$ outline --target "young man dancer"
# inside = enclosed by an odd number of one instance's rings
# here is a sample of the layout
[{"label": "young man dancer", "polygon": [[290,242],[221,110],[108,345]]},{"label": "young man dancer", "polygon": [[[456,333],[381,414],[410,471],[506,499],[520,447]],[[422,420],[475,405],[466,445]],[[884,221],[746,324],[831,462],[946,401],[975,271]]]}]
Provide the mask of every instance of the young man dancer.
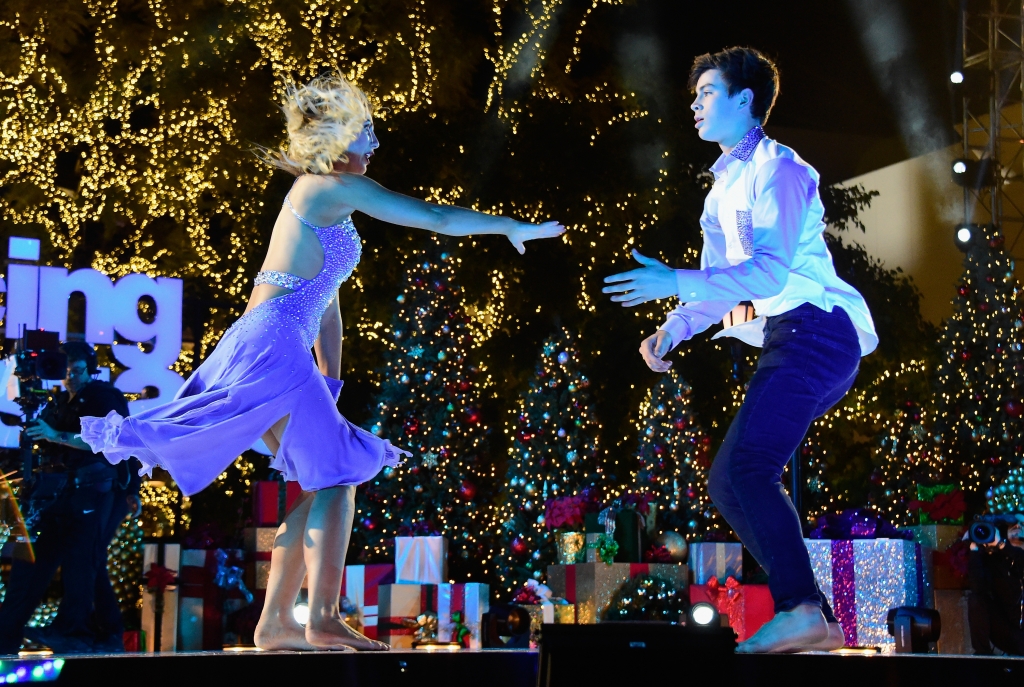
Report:
[{"label": "young man dancer", "polygon": [[723,153],[711,168],[715,178],[701,217],[704,241],[700,270],[675,270],[633,251],[642,268],[608,277],[604,291],[626,307],[678,295],[683,304],[671,311],[660,329],[641,343],[640,353],[652,371],[666,372],[672,364],[662,358],[674,347],[717,322],[741,301],[752,300],[759,319],[729,329],[727,334],[764,347],[744,401],[711,467],[708,489],[713,502],[769,576],[769,583],[777,616],[738,648],[739,652],[756,653],[835,649],[843,645],[843,632],[816,583],[802,536],[801,521],[781,482],[782,472],[812,423],[843,397],[855,380],[860,357],[873,351],[878,341],[868,308],[858,292],[837,277],[824,238],[823,208],[818,191],[819,175],[792,150],[766,137],[763,129],[779,89],[776,65],[751,48],[732,48],[695,58],[688,85],[696,92],[692,108],[699,137],[719,145]]}]

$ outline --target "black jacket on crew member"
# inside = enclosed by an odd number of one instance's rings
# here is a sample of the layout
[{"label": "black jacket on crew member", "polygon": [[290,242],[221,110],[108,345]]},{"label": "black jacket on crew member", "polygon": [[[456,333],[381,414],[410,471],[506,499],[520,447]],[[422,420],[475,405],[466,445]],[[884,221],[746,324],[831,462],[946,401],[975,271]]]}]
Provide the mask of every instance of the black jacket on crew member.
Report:
[{"label": "black jacket on crew member", "polygon": [[[52,648],[58,651],[89,651],[93,649],[98,628],[101,640],[116,632],[120,624],[120,612],[106,572],[106,548],[127,510],[127,497],[139,489],[138,464],[121,463],[117,467],[109,465],[102,455],[56,443],[47,443],[47,456],[66,466],[68,484],[55,503],[44,511],[39,520],[34,564],[16,557],[13,563],[4,601],[0,609],[0,654],[17,653],[27,624],[59,566],[62,572],[63,594],[58,615],[51,626]],[[113,411],[128,416],[127,402],[121,391],[109,383],[95,379],[72,396],[63,391],[39,417],[57,431],[78,434],[81,430],[81,416],[102,417]]]},{"label": "black jacket on crew member", "polygon": [[968,614],[972,646],[976,654],[991,654],[993,645],[1005,653],[1013,655],[1024,655],[1024,549],[1005,543],[997,547],[980,547],[980,551],[970,551],[968,559],[968,575],[972,592],[968,597]]}]

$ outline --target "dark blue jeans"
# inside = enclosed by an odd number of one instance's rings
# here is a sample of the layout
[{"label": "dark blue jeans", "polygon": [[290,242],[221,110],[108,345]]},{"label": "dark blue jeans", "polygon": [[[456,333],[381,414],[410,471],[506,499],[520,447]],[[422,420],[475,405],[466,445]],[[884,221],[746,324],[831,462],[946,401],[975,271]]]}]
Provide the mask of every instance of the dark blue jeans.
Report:
[{"label": "dark blue jeans", "polygon": [[817,586],[803,539],[801,520],[783,486],[781,473],[801,444],[811,424],[844,396],[855,380],[861,354],[858,335],[847,313],[838,306],[830,313],[807,303],[786,313],[766,319],[764,347],[744,400],[710,469],[708,489],[711,500],[767,574],[776,612],[788,611],[803,603],[820,604],[827,620],[835,622],[834,614]]}]

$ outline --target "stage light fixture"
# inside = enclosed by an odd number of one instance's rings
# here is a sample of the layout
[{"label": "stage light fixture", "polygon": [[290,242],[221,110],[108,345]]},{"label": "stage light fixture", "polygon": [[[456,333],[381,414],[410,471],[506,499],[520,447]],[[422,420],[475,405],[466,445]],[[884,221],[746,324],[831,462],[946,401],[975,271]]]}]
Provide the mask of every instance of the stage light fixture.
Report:
[{"label": "stage light fixture", "polygon": [[699,602],[692,605],[688,614],[689,624],[702,627],[713,626],[718,626],[720,622],[718,610],[712,604],[705,602]]},{"label": "stage light fixture", "polygon": [[977,189],[993,185],[995,180],[995,168],[990,157],[979,160],[973,160],[965,158],[960,158],[953,161],[951,168],[953,182],[959,186]]},{"label": "stage light fixture", "polygon": [[937,641],[941,634],[941,621],[939,612],[933,609],[914,607],[901,607],[888,610],[887,619],[887,629],[889,634],[894,636],[896,641],[895,653],[927,653],[929,650],[928,643]]},{"label": "stage light fixture", "polygon": [[951,83],[956,84],[962,84],[964,80],[963,72],[956,70],[950,74],[950,79]]},{"label": "stage light fixture", "polygon": [[977,227],[974,225],[966,223],[962,223],[956,227],[955,234],[955,241],[958,248],[965,252],[969,249]]},{"label": "stage light fixture", "polygon": [[309,619],[310,614],[308,604],[300,603],[293,606],[293,617],[299,625],[305,626]]}]

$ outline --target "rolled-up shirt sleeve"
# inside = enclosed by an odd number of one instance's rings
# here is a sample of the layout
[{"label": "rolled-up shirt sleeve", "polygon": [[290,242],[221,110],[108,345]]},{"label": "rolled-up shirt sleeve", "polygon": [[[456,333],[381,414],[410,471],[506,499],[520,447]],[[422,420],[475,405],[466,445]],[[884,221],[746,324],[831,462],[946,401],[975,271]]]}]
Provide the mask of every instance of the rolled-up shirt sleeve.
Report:
[{"label": "rolled-up shirt sleeve", "polygon": [[[660,328],[670,334],[673,348],[683,341],[689,339],[718,322],[739,303],[740,299],[733,301],[699,301],[685,302],[685,301],[669,312],[664,323]],[[704,242],[701,257],[701,272],[712,267],[727,267],[729,263],[726,257],[726,247],[724,234],[714,213],[706,206],[701,218]]]},{"label": "rolled-up shirt sleeve", "polygon": [[[758,170],[754,183],[755,200],[751,211],[753,256],[735,265],[719,265],[712,263],[697,270],[676,270],[677,284],[681,301],[736,303],[744,300],[767,299],[783,292],[793,262],[801,233],[816,189],[805,167],[791,159],[776,158],[766,163]],[[708,234],[705,230],[705,249],[708,243]]]}]

